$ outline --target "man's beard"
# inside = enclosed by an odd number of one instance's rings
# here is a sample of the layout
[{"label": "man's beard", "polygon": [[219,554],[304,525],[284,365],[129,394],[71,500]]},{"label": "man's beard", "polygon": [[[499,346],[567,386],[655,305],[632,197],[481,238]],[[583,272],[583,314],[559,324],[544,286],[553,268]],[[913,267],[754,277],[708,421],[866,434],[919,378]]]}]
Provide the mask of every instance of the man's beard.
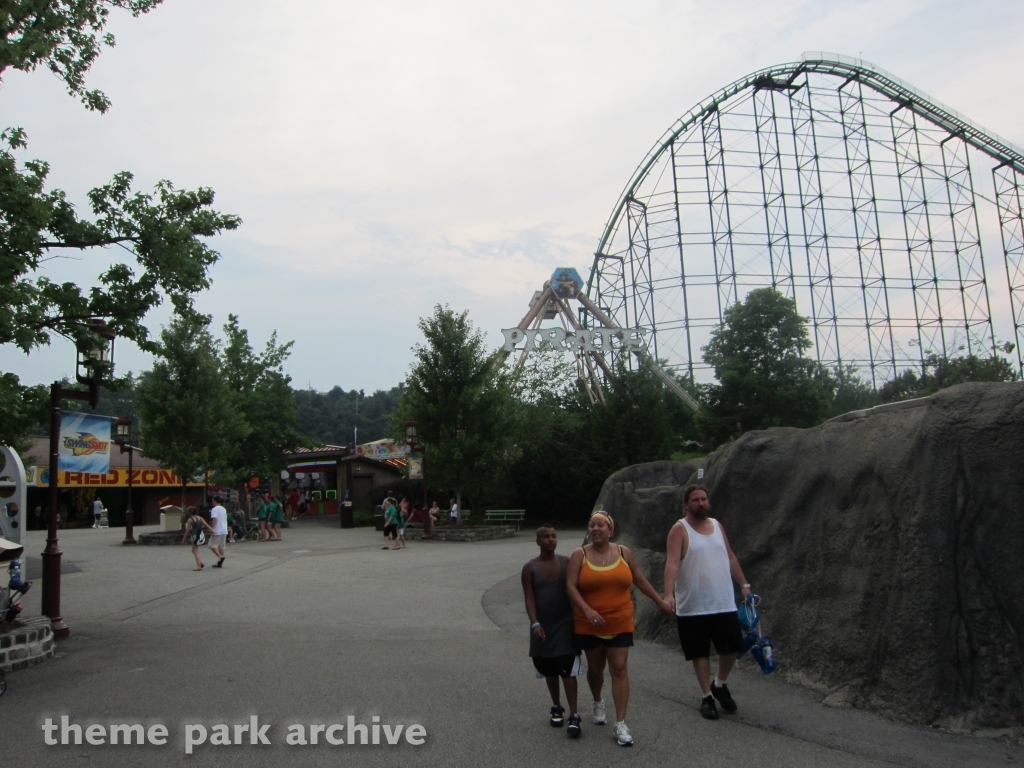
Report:
[{"label": "man's beard", "polygon": [[709,510],[706,508],[700,508],[691,511],[691,515],[698,520],[704,520],[708,518]]}]

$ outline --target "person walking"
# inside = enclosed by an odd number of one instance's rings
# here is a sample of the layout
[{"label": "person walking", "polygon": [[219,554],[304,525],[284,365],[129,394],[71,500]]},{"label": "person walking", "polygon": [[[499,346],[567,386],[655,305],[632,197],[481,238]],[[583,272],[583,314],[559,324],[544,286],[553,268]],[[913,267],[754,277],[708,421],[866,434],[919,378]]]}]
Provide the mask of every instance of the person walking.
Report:
[{"label": "person walking", "polygon": [[395,549],[402,549],[406,548],[405,530],[411,519],[411,515],[408,499],[403,497],[398,508],[398,514],[396,518],[396,536]]},{"label": "person walking", "polygon": [[276,494],[271,497],[271,507],[268,511],[268,530],[271,534],[273,539],[278,541],[282,541],[282,526],[284,519],[284,510],[282,502]]},{"label": "person walking", "polygon": [[[680,641],[685,659],[692,662],[702,696],[699,713],[705,718],[713,720],[719,717],[716,701],[730,714],[738,709],[727,685],[727,679],[743,646],[742,633],[738,620],[733,581],[738,583],[744,597],[750,594],[750,587],[720,522],[710,517],[710,505],[705,487],[692,485],[685,489],[683,500],[685,516],[673,525],[668,535],[664,577],[665,599],[674,607]],[[717,674],[712,682],[710,671],[710,647],[713,642],[719,658]]]},{"label": "person walking", "polygon": [[567,591],[568,558],[556,554],[557,534],[553,526],[544,525],[537,529],[536,540],[541,553],[522,567],[521,578],[527,614],[531,623],[529,653],[538,675],[544,677],[552,702],[549,722],[552,727],[561,727],[565,721],[565,710],[560,703],[559,677],[564,688],[569,711],[567,735],[574,738],[581,735],[581,720],[577,708],[577,677],[582,669],[580,655],[573,645],[573,607]]},{"label": "person walking", "polygon": [[212,532],[208,546],[218,559],[213,568],[222,568],[226,555],[225,543],[228,531],[227,524],[227,511],[222,505],[222,500],[220,496],[213,496],[214,505],[210,510],[210,516],[213,523]]},{"label": "person walking", "polygon": [[292,520],[298,520],[299,510],[300,497],[297,489],[292,489],[292,490],[288,497],[289,512]]},{"label": "person walking", "polygon": [[257,510],[257,516],[260,535],[258,539],[262,542],[268,540],[268,534],[267,517],[269,501],[269,494],[264,493],[260,498]]},{"label": "person walking", "polygon": [[383,500],[382,505],[384,512],[384,526],[383,530],[384,542],[383,550],[391,549],[394,540],[397,534],[397,526],[394,522],[394,515],[393,508],[396,512],[397,502],[392,493],[394,492],[389,491],[387,497]]},{"label": "person walking", "polygon": [[204,520],[195,507],[188,507],[187,512],[189,516],[187,521],[185,530],[182,541],[183,543],[188,540],[191,544],[191,550],[197,566],[194,570],[198,571],[202,570],[205,566],[199,553],[199,548],[203,541],[203,528],[209,530],[212,534],[213,528]]},{"label": "person walking", "polygon": [[105,509],[101,500],[97,497],[93,503],[93,514],[94,520],[93,529],[101,529],[101,523],[102,515]]},{"label": "person walking", "polygon": [[666,614],[671,614],[672,606],[657,593],[637,566],[633,555],[628,547],[611,543],[615,523],[609,514],[599,511],[592,514],[588,525],[589,543],[575,551],[569,561],[567,584],[568,593],[574,604],[575,646],[585,652],[588,664],[587,680],[593,695],[593,722],[600,725],[606,723],[606,712],[602,692],[605,666],[610,670],[616,717],[614,736],[619,746],[632,746],[633,738],[625,722],[630,691],[627,665],[629,648],[633,645],[634,615],[630,588],[634,585]]}]

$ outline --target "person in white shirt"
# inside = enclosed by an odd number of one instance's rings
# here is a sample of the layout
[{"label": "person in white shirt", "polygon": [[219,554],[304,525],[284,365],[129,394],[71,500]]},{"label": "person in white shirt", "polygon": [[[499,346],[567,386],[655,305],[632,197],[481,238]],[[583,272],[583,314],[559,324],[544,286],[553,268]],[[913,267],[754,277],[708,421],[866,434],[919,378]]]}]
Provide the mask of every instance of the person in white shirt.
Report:
[{"label": "person in white shirt", "polygon": [[101,528],[101,521],[104,508],[102,501],[98,498],[93,503],[94,524],[92,528],[97,529]]},{"label": "person in white shirt", "polygon": [[458,505],[455,498],[452,498],[450,501],[449,522],[454,524],[458,522]]},{"label": "person in white shirt", "polygon": [[215,505],[211,508],[210,513],[211,520],[213,524],[213,531],[210,538],[209,547],[219,559],[213,568],[222,568],[225,558],[225,547],[227,532],[227,511],[222,505],[222,499],[218,496],[214,496]]}]

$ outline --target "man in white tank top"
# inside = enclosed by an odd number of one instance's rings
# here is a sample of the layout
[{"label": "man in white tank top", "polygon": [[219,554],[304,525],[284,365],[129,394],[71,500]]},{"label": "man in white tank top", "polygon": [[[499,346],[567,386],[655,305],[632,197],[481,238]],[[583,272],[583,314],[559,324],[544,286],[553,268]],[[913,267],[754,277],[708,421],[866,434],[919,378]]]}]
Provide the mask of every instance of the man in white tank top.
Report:
[{"label": "man in white tank top", "polygon": [[[735,712],[737,707],[725,682],[742,647],[742,635],[738,620],[733,581],[739,584],[744,597],[750,593],[750,587],[720,523],[709,516],[710,506],[706,490],[700,486],[689,486],[684,493],[685,517],[673,526],[668,536],[664,577],[665,599],[675,606],[679,635],[685,658],[692,662],[702,694],[700,712],[707,719],[718,719],[716,698],[726,712]],[[710,650],[712,642],[719,657],[718,672],[712,683],[710,670]]]}]

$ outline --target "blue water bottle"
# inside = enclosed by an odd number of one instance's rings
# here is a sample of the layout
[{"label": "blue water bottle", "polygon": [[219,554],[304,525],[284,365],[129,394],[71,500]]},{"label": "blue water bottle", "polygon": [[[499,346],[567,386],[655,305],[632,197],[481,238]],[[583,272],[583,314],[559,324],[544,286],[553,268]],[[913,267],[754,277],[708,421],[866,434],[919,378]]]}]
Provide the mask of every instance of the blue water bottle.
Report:
[{"label": "blue water bottle", "polygon": [[22,584],[20,559],[13,559],[9,565],[8,570],[10,575],[9,584],[10,589],[20,586]]},{"label": "blue water bottle", "polygon": [[762,637],[759,643],[760,647],[762,660],[760,665],[764,674],[768,675],[775,671],[776,667],[776,662],[774,650],[770,637]]}]

